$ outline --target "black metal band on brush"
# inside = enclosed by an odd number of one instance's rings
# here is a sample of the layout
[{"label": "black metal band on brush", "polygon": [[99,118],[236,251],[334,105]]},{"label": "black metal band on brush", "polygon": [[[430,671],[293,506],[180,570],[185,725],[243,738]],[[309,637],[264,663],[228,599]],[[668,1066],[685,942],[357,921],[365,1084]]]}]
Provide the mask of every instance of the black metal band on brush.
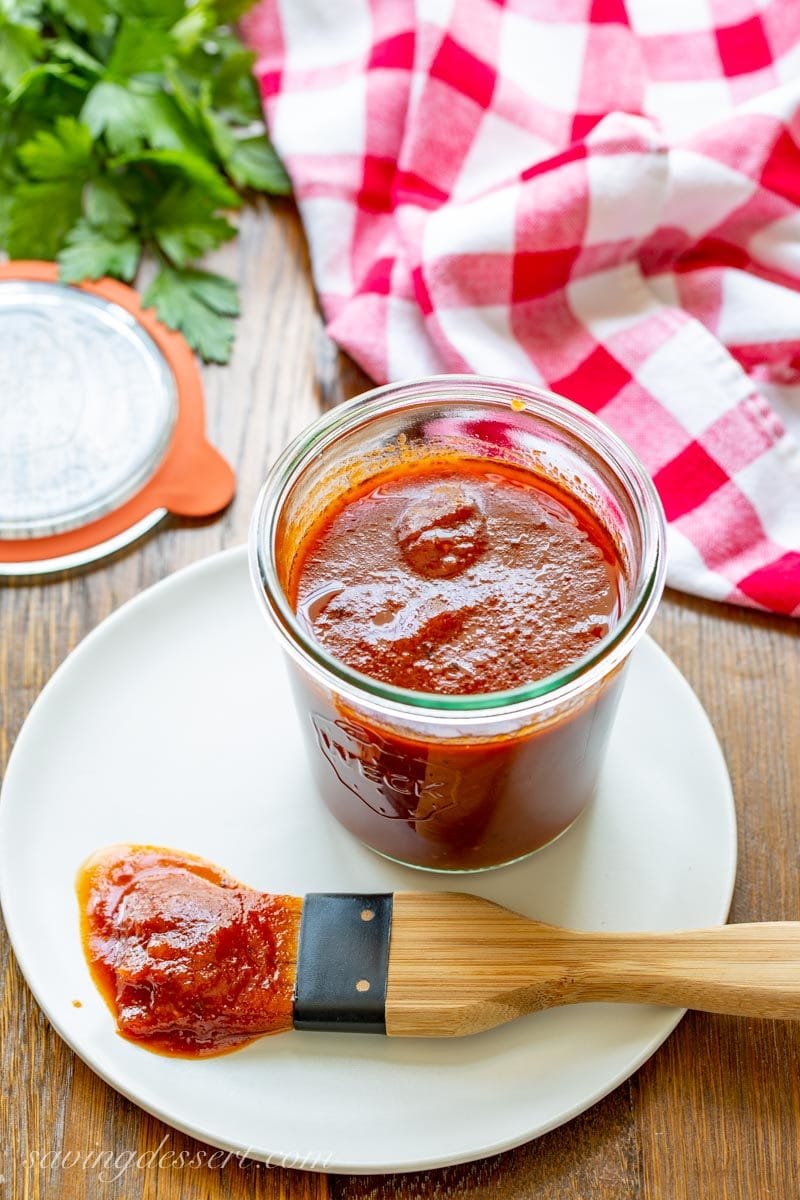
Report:
[{"label": "black metal band on brush", "polygon": [[386,1033],[385,1006],[393,901],[392,894],[309,893],[304,899],[300,929],[292,1023],[296,1029],[335,1032]]}]

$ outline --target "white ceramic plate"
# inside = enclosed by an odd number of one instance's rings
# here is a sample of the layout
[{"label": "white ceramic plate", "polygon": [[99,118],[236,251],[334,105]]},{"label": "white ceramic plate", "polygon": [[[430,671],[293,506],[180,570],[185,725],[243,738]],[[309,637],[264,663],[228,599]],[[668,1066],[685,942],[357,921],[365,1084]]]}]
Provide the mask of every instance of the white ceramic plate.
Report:
[{"label": "white ceramic plate", "polygon": [[465,888],[551,922],[588,928],[663,929],[722,923],[727,915],[735,870],[735,821],[727,769],[709,722],[689,686],[656,645],[646,640],[635,654],[596,803],[561,840],[526,862],[484,875],[449,878],[396,867],[361,847],[331,819],[313,792],[279,652],[251,594],[244,550],[236,549],[178,573],[125,605],[82,642],[47,686],[24,725],[9,766],[0,807],[0,896],[14,950],[36,998],[61,1036],[109,1084],[168,1123],[217,1146],[268,1161],[338,1172],[378,1172],[420,1169],[478,1158],[514,1146],[569,1120],[614,1088],[647,1059],[673,1029],[682,1013],[653,1007],[589,1005],[537,1014],[474,1037],[444,1042],[296,1032],[265,1039],[227,1057],[196,1061],[162,1058],[121,1039],[87,972],[81,950],[72,882],[84,856],[105,844],[124,841],[162,844],[207,856],[250,885],[277,891]]}]

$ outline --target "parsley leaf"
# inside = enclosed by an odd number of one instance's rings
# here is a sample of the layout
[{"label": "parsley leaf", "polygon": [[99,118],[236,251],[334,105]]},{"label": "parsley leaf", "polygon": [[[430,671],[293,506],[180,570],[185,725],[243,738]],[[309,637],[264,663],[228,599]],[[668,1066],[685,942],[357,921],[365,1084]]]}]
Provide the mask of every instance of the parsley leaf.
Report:
[{"label": "parsley leaf", "polygon": [[64,60],[72,63],[77,67],[87,72],[91,79],[103,73],[103,64],[74,41],[65,37],[55,39],[50,45],[50,52],[55,58]]},{"label": "parsley leaf", "polygon": [[9,93],[6,99],[8,106],[12,107],[28,95],[27,103],[34,103],[33,94],[37,95],[36,103],[43,101],[48,84],[58,80],[83,92],[86,87],[85,81],[78,75],[72,72],[66,63],[48,63],[35,65],[20,76],[15,86]]},{"label": "parsley leaf", "polygon": [[189,278],[193,292],[211,309],[220,315],[237,316],[240,310],[236,288],[232,281],[213,273],[197,270],[193,270],[182,273]]},{"label": "parsley leaf", "polygon": [[129,282],[133,279],[138,265],[141,247],[137,237],[125,232],[117,238],[84,220],[80,220],[72,228],[66,238],[66,244],[58,255],[61,279],[67,282],[77,282],[85,278],[96,279],[109,274]]},{"label": "parsley leaf", "polygon": [[[123,16],[131,16],[141,20],[152,21],[157,21],[168,27],[174,25],[181,17],[185,11],[186,6],[184,0],[111,0],[110,7],[117,13]],[[248,0],[249,7],[253,0]]]},{"label": "parsley leaf", "polygon": [[208,89],[204,89],[202,108],[203,120],[211,142],[226,171],[240,187],[250,187],[278,194],[289,194],[291,187],[288,176],[273,149],[263,136],[243,136],[218,113],[210,108]]},{"label": "parsley leaf", "polygon": [[123,85],[102,79],[92,88],[81,110],[81,119],[95,139],[104,136],[109,149],[115,153],[130,152],[142,144],[147,133],[147,122],[138,96]]},{"label": "parsley leaf", "polygon": [[93,33],[101,33],[108,22],[108,6],[101,0],[48,0],[50,9],[64,18],[77,30]]},{"label": "parsley leaf", "polygon": [[72,179],[76,176],[85,177],[91,172],[93,143],[90,131],[73,117],[58,117],[54,131],[41,130],[20,148],[18,156],[32,178],[39,180]]},{"label": "parsley leaf", "polygon": [[102,179],[92,184],[86,193],[85,206],[87,217],[90,223],[96,227],[105,227],[111,234],[120,233],[134,225],[136,218],[133,211],[120,194],[112,181]]},{"label": "parsley leaf", "polygon": [[144,304],[153,306],[159,316],[166,324],[183,332],[192,348],[196,350],[208,361],[223,363],[229,360],[233,339],[233,326],[230,317],[238,312],[234,284],[205,272],[175,269],[165,266],[154,279],[144,296]]},{"label": "parsley leaf", "polygon": [[190,152],[155,149],[129,153],[111,161],[112,166],[134,163],[164,168],[169,172],[177,173],[206,192],[217,204],[229,207],[240,207],[241,200],[237,193],[226,183],[221,175],[210,162]]},{"label": "parsley leaf", "polygon": [[256,57],[254,53],[241,49],[230,51],[226,56],[214,55],[206,67],[211,80],[211,96],[214,107],[227,117],[244,125],[262,119],[262,111],[257,93],[252,84],[252,68]]},{"label": "parsley leaf", "polygon": [[226,164],[229,173],[238,185],[278,195],[288,195],[291,191],[291,183],[281,162],[269,142],[263,137],[251,137],[236,142],[234,149]]},{"label": "parsley leaf", "polygon": [[220,22],[227,24],[231,24],[239,20],[248,10],[252,5],[252,0],[217,0],[216,9]]},{"label": "parsley leaf", "polygon": [[16,23],[5,17],[0,10],[0,82],[10,89],[14,87],[23,75],[35,65],[42,48],[39,35],[35,28],[23,23]]},{"label": "parsley leaf", "polygon": [[160,73],[172,50],[172,43],[168,34],[155,24],[130,18],[124,18],[120,24],[107,65],[107,72],[110,77],[126,80],[139,75]]},{"label": "parsley leaf", "polygon": [[79,217],[81,209],[81,186],[79,181],[66,179],[37,183],[24,183],[17,186],[11,199],[8,211],[5,241],[7,251],[12,258],[29,259],[54,259],[67,232]]},{"label": "parsley leaf", "polygon": [[179,266],[184,266],[194,259],[215,248],[236,235],[236,230],[224,217],[214,215],[215,203],[206,194],[179,183],[171,186],[156,207],[152,220],[152,230],[158,245],[171,261]]}]

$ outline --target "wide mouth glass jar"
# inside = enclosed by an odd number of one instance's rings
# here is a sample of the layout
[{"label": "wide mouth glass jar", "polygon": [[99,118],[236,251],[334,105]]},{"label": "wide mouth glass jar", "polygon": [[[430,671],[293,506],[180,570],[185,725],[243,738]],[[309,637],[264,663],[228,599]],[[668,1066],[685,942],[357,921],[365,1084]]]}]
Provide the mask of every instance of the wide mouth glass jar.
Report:
[{"label": "wide mouth glass jar", "polygon": [[[563,398],[539,388],[497,379],[453,374],[379,387],[322,416],[287,447],[268,474],[256,505],[250,535],[250,566],[260,605],[286,651],[294,695],[317,785],[326,804],[349,832],[383,855],[412,866],[448,871],[478,870],[514,861],[546,845],[572,824],[594,794],[629,654],[650,623],[664,587],[665,535],[663,512],[651,480],[630,449],[595,417]],[[412,691],[366,676],[328,653],[294,611],[287,592],[292,563],[318,518],[352,489],[403,464],[424,464],[446,456],[499,463],[524,469],[571,494],[588,509],[613,541],[621,568],[620,612],[616,621],[589,653],[556,673],[508,690],[464,695]]]}]

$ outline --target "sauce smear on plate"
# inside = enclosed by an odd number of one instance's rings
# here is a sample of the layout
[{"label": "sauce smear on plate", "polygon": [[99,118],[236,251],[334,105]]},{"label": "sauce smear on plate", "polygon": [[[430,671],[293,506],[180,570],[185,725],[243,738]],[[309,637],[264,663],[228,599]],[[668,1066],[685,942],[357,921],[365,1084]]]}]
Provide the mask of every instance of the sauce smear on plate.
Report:
[{"label": "sauce smear on plate", "polygon": [[91,857],[80,870],[77,885],[84,950],[94,980],[115,1017],[120,1034],[157,1052],[190,1057],[207,1056],[230,1051],[260,1036],[290,1029],[301,901],[298,897],[266,894],[242,885],[204,859],[150,846],[114,846]]}]

